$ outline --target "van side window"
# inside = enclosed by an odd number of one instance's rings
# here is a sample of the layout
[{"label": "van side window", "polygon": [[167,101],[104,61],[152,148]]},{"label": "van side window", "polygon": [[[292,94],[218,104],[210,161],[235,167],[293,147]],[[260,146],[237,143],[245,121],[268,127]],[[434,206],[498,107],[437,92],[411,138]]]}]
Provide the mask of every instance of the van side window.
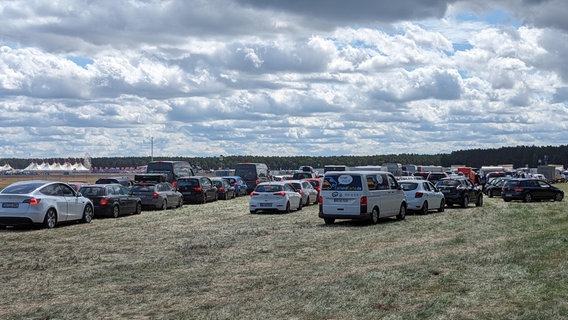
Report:
[{"label": "van side window", "polygon": [[389,185],[388,178],[386,174],[379,174],[381,175],[377,175],[378,181],[377,190],[385,190],[389,189]]},{"label": "van side window", "polygon": [[398,189],[398,184],[396,180],[397,179],[395,179],[390,175],[388,175],[388,182],[390,189]]},{"label": "van side window", "polygon": [[367,176],[367,181],[368,189],[371,190],[377,190],[379,185],[379,184],[375,176],[371,175]]}]

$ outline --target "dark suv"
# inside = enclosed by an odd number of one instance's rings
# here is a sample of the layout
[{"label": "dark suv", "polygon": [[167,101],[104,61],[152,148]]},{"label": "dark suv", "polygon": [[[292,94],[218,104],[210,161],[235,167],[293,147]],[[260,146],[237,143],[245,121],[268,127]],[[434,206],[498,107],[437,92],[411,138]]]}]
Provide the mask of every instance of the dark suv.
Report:
[{"label": "dark suv", "polygon": [[539,179],[530,179],[516,178],[508,180],[504,185],[501,192],[501,196],[504,201],[508,202],[512,200],[521,200],[524,202],[529,202],[537,200],[547,200],[562,201],[564,194],[563,190],[553,186],[547,182]]},{"label": "dark suv", "polygon": [[203,176],[194,176],[192,177],[182,178],[178,179],[177,183],[177,187],[178,191],[182,193],[183,197],[185,203],[204,203],[212,201],[216,201],[218,198],[218,192],[217,188],[209,177]]},{"label": "dark suv", "polygon": [[483,194],[481,189],[479,186],[475,185],[467,178],[457,177],[459,178],[443,178],[436,183],[436,187],[444,194],[446,204],[449,206],[456,204],[460,205],[464,208],[468,207],[470,202],[474,202],[478,207],[483,205]]}]

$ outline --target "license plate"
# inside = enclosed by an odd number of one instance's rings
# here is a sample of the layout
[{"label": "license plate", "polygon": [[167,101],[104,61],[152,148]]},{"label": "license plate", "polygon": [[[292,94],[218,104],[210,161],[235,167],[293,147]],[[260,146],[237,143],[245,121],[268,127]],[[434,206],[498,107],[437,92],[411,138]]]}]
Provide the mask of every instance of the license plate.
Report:
[{"label": "license plate", "polygon": [[17,208],[19,207],[19,203],[15,202],[5,202],[7,203],[2,203],[2,207],[5,208]]},{"label": "license plate", "polygon": [[337,198],[336,199],[335,197],[334,202],[337,202],[344,203],[349,201],[349,199]]},{"label": "license plate", "polygon": [[270,203],[260,203],[260,207],[270,207],[273,205]]},{"label": "license plate", "polygon": [[442,193],[450,193],[450,190],[442,190]]}]

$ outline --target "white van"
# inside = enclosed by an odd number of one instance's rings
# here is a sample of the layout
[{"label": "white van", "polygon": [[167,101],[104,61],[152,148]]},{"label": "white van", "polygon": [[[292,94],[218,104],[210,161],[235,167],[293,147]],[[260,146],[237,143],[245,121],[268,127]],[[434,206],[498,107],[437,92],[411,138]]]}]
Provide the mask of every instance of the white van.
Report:
[{"label": "white van", "polygon": [[407,204],[404,192],[393,175],[384,171],[331,171],[325,173],[319,201],[319,217],[323,219],[326,224],[333,224],[336,219],[354,219],[371,220],[374,224],[378,223],[379,218],[395,216],[399,220],[405,219]]}]

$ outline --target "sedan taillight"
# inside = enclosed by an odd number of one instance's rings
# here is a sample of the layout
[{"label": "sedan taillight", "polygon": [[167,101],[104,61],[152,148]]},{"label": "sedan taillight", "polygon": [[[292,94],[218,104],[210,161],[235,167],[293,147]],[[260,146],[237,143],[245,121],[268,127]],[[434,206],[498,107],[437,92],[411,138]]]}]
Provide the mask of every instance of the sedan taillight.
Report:
[{"label": "sedan taillight", "polygon": [[415,194],[415,198],[421,198],[423,195],[423,193],[421,192],[416,192]]},{"label": "sedan taillight", "polygon": [[41,199],[33,198],[28,198],[30,199],[26,199],[22,202],[24,203],[28,203],[30,205],[37,205],[39,204]]},{"label": "sedan taillight", "polygon": [[156,192],[154,192],[152,196],[152,198],[156,199],[159,198],[159,194]]}]

